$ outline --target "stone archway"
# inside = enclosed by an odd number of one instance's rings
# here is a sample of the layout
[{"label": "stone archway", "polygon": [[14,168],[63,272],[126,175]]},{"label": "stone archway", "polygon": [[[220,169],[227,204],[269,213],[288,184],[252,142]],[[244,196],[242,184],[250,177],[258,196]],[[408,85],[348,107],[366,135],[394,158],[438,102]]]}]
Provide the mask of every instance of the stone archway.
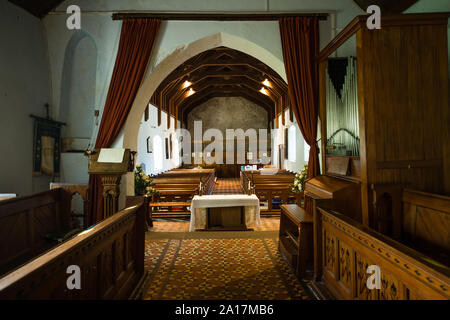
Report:
[{"label": "stone archway", "polygon": [[[129,148],[132,150],[137,150],[137,145],[139,129],[139,124],[145,109],[152,95],[159,85],[173,70],[186,61],[196,55],[207,50],[222,46],[240,51],[252,56],[261,61],[278,73],[283,80],[287,82],[283,61],[276,57],[266,49],[244,38],[224,33],[219,33],[202,38],[176,50],[161,61],[152,73],[147,76],[144,81],[138,92],[124,126],[122,133],[118,138],[114,146],[118,147]],[[134,177],[133,173],[127,173],[121,187],[121,194],[134,195]]]}]

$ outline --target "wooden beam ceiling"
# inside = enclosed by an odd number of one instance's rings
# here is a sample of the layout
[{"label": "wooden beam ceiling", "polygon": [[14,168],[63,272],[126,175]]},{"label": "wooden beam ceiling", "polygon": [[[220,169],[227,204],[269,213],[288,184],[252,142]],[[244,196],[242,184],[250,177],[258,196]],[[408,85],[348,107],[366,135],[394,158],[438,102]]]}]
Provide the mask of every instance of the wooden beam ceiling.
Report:
[{"label": "wooden beam ceiling", "polygon": [[[159,110],[163,110],[179,120],[186,121],[188,113],[197,106],[214,97],[242,97],[261,106],[269,112],[269,117],[273,118],[283,110],[289,106],[287,90],[287,85],[284,81],[274,70],[255,58],[239,51],[224,47],[219,47],[199,54],[193,57],[178,67],[167,77],[161,83],[153,95],[150,101],[153,105],[157,106]],[[192,83],[189,87],[183,89],[183,83],[187,80]],[[267,90],[268,96],[260,92],[263,87]],[[270,82],[270,86],[266,86],[262,82],[266,79]],[[191,88],[196,92],[189,96],[187,94]]]}]

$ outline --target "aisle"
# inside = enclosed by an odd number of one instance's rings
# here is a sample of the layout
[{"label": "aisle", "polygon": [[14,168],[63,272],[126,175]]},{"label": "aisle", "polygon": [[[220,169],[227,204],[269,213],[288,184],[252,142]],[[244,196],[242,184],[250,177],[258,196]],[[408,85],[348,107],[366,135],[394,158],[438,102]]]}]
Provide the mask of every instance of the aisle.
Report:
[{"label": "aisle", "polygon": [[[173,218],[153,218],[153,227],[149,228],[149,231],[154,232],[189,232],[189,218],[183,218],[185,219],[177,218],[179,219]],[[261,223],[260,227],[255,228],[255,231],[279,231],[279,225],[280,217],[261,217]]]},{"label": "aisle", "polygon": [[264,300],[268,299],[291,300],[306,300],[312,297],[306,286],[307,280],[298,280],[278,251],[278,245],[277,232],[255,232],[250,234],[246,232],[226,232],[166,233],[164,238],[156,232],[146,239],[145,266],[148,273],[146,281],[141,292],[141,296],[144,300],[173,299],[181,300],[202,299],[235,300]]},{"label": "aisle", "polygon": [[213,194],[241,194],[243,193],[242,189],[240,185],[240,180],[236,178],[217,178],[217,180],[214,189]]}]

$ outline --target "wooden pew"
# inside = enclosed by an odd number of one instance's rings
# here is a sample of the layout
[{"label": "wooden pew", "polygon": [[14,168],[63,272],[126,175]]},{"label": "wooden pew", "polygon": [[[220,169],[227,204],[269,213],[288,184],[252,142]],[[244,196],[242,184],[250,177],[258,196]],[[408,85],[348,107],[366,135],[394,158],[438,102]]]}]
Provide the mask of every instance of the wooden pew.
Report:
[{"label": "wooden pew", "polygon": [[374,218],[373,225],[375,229],[381,233],[397,240],[402,243],[430,256],[440,262],[448,266],[450,265],[450,197],[403,188],[399,185],[372,185],[374,204]]},{"label": "wooden pew", "polygon": [[[311,285],[312,290],[321,298],[333,297],[338,299],[383,300],[450,299],[450,268],[434,260],[428,256],[359,223],[349,217],[330,210],[318,207],[315,213],[314,222],[315,226],[320,228],[320,235],[323,245],[323,250],[317,251],[317,243],[315,242],[315,254],[320,251],[320,259],[315,259],[315,263],[321,263],[320,273],[314,276],[318,277]],[[380,270],[380,288],[368,289],[367,284],[367,278],[374,272],[368,273],[366,268],[372,265],[378,266]]]},{"label": "wooden pew", "polygon": [[[211,194],[214,188],[215,182],[215,169],[174,169],[153,177],[154,188],[158,190],[160,194],[153,197],[150,206],[150,216],[168,217],[177,216],[186,216],[190,214],[188,208],[194,195],[200,194]],[[182,211],[172,210],[176,207],[181,207]],[[200,186],[200,181],[202,182]]]},{"label": "wooden pew", "polygon": [[0,202],[0,248],[0,275],[18,266],[55,246],[56,244],[48,239],[46,235],[58,233],[64,233],[72,230],[71,217],[71,202],[72,194],[60,188],[28,196],[15,198],[6,200]]},{"label": "wooden pew", "polygon": [[[142,282],[144,274],[144,260],[145,240],[144,225],[144,207],[140,205],[122,210],[66,242],[36,258],[0,279],[0,299],[62,299],[66,300],[105,299],[126,299],[134,296],[136,290]],[[81,271],[81,289],[68,290],[66,283],[69,276],[66,269],[71,265],[79,266]]]},{"label": "wooden pew", "polygon": [[282,202],[280,204],[297,203],[297,198],[296,194],[291,193],[289,186],[293,184],[294,180],[294,174],[283,170],[275,174],[261,174],[260,170],[253,171],[241,171],[241,175],[240,175],[242,187],[245,193],[249,193],[249,187],[250,189],[250,193],[255,193],[261,202],[267,201],[268,204],[267,209],[262,208],[261,212],[262,216],[267,214],[271,215],[280,213],[280,209],[279,205],[276,209],[273,205],[273,200],[278,199]]}]

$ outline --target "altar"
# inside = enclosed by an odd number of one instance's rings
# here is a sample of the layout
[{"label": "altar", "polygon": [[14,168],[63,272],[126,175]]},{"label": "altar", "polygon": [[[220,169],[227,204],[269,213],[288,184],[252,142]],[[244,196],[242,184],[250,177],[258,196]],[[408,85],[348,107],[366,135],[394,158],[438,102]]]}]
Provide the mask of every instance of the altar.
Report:
[{"label": "altar", "polygon": [[191,203],[191,208],[190,226],[189,231],[204,230],[248,230],[248,228],[260,227],[260,205],[259,200],[256,195],[248,195],[234,194],[232,195],[214,195],[194,196]]}]

